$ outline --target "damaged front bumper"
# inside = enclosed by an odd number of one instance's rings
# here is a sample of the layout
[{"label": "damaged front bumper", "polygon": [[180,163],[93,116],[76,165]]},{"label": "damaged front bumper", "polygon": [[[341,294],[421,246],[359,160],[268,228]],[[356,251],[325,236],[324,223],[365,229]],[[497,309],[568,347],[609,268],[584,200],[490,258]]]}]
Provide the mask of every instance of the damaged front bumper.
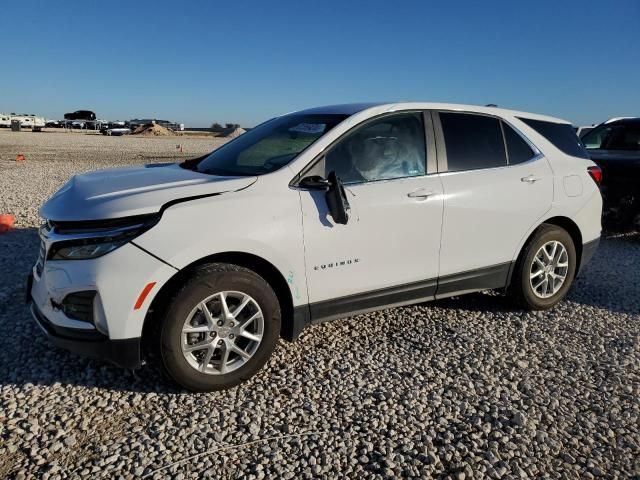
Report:
[{"label": "damaged front bumper", "polygon": [[141,338],[136,338],[112,340],[96,330],[88,330],[63,327],[54,324],[46,318],[30,297],[28,304],[30,311],[35,321],[46,335],[49,341],[56,346],[81,355],[107,361],[123,368],[136,369],[141,367],[141,357],[140,352]]}]

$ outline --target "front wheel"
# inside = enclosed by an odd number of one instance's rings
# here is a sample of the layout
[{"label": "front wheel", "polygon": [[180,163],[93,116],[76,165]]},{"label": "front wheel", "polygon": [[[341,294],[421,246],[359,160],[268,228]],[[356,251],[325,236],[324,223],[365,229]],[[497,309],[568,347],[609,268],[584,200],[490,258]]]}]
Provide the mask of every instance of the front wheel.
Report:
[{"label": "front wheel", "polygon": [[573,281],[576,272],[577,258],[574,242],[566,230],[554,225],[543,224],[524,248],[517,263],[509,290],[510,296],[523,307],[530,310],[539,310],[551,308],[565,297]]},{"label": "front wheel", "polygon": [[228,388],[247,380],[262,368],[274,349],[280,334],[280,308],[276,295],[264,279],[248,269],[228,264],[212,264],[200,268],[175,295],[162,322],[159,338],[161,359],[166,371],[172,379],[185,388],[192,391],[210,391]]}]

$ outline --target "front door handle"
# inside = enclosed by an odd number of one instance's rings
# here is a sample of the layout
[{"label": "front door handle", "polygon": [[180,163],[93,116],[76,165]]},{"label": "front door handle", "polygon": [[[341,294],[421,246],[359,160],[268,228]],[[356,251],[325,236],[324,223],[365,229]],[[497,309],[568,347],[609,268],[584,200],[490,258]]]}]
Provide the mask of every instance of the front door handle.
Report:
[{"label": "front door handle", "polygon": [[422,188],[413,191],[407,194],[407,197],[411,198],[424,199],[425,199],[434,194],[434,192]]},{"label": "front door handle", "polygon": [[531,174],[525,177],[522,177],[521,180],[523,182],[532,184],[542,179]]}]

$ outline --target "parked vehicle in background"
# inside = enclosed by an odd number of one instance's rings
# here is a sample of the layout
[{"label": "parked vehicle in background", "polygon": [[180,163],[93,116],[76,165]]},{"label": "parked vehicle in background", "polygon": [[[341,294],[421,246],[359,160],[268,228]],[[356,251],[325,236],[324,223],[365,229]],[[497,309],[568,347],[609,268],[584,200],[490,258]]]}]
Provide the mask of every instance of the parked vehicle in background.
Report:
[{"label": "parked vehicle in background", "polygon": [[100,131],[103,135],[116,136],[127,135],[131,133],[131,129],[122,125],[114,124],[109,123],[101,128]]},{"label": "parked vehicle in background", "polygon": [[[35,132],[39,132],[45,125],[45,118],[32,114],[20,114],[12,113],[7,117],[9,117],[8,126],[11,126],[11,121],[18,121],[20,124],[20,128],[25,129],[30,129]],[[1,118],[5,118],[8,116],[4,114],[0,114]],[[2,120],[2,126],[5,126],[6,121]]]},{"label": "parked vehicle in background", "polygon": [[69,113],[64,113],[64,120],[75,120],[96,121],[96,115],[94,112],[87,110],[79,110]]},{"label": "parked vehicle in background", "polygon": [[11,119],[10,115],[6,114],[0,113],[0,128],[10,128],[11,126]]},{"label": "parked vehicle in background", "polygon": [[248,379],[264,365],[281,337],[293,341],[310,324],[387,307],[410,304],[486,289],[505,290],[523,309],[548,309],[564,298],[578,272],[595,253],[599,240],[602,201],[598,187],[599,168],[590,160],[569,123],[550,117],[489,107],[425,103],[343,105],[311,109],[288,114],[263,123],[207,155],[183,162],[106,170],[75,176],[39,210],[46,223],[40,228],[41,248],[27,290],[34,318],[55,344],[131,368],[140,367],[142,338],[158,353],[157,358],[172,379],[191,391],[206,391],[231,387]]},{"label": "parked vehicle in background", "polygon": [[581,138],[591,159],[601,168],[603,173],[602,188],[604,203],[603,211],[605,224],[609,227],[616,228],[640,228],[640,118],[625,117],[612,119],[596,127]]},{"label": "parked vehicle in background", "polygon": [[594,125],[588,126],[582,126],[576,127],[576,135],[580,138],[594,128],[595,128],[595,123]]}]

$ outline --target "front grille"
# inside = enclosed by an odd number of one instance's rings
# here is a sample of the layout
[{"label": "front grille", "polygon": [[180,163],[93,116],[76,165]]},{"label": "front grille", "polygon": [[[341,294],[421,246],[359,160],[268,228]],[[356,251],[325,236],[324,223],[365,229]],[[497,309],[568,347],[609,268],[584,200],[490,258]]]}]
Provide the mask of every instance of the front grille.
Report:
[{"label": "front grille", "polygon": [[69,294],[64,298],[60,306],[61,309],[67,317],[93,324],[93,300],[97,292],[93,291],[82,291]]}]

